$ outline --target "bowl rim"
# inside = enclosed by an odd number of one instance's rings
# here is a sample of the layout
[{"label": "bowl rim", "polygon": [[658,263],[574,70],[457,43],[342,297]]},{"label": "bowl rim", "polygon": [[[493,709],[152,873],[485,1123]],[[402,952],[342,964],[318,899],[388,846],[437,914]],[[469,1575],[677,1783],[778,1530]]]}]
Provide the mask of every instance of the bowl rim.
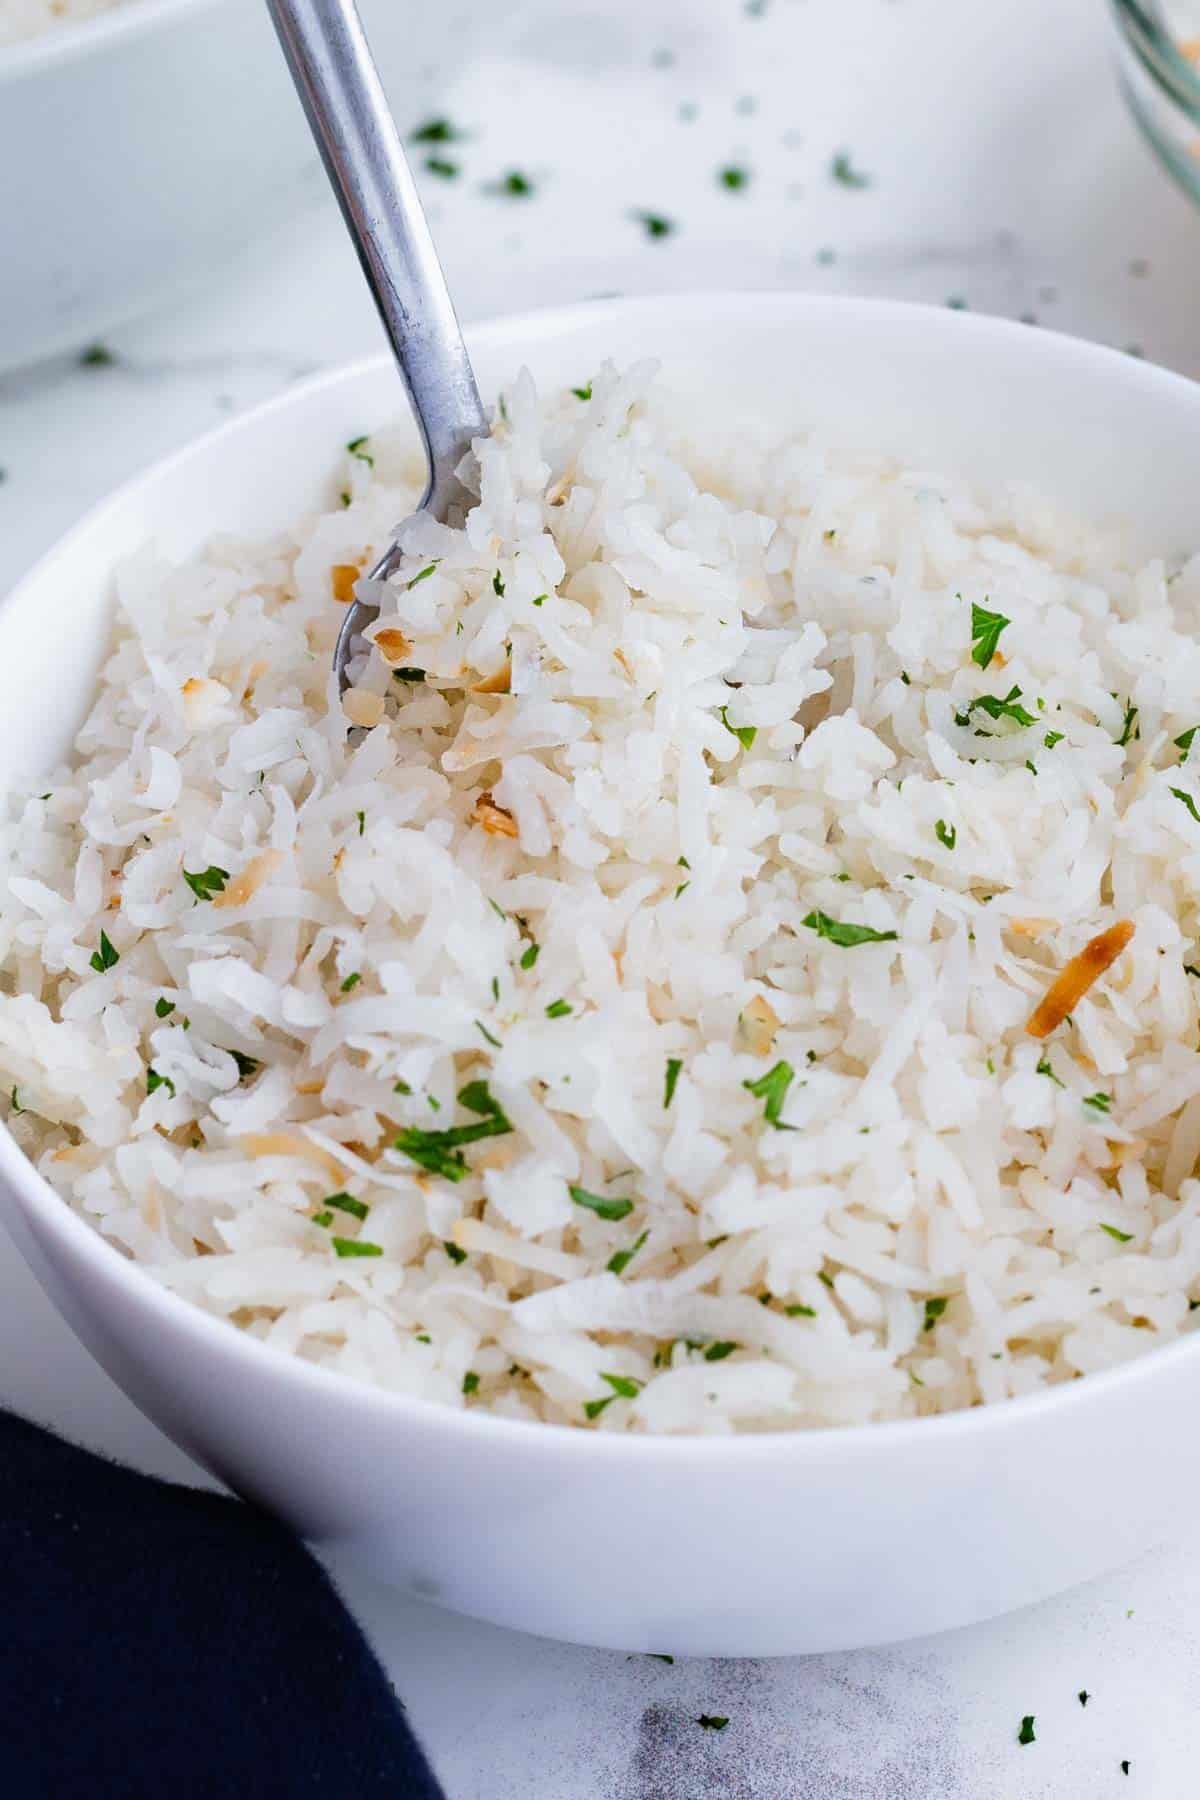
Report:
[{"label": "bowl rim", "polygon": [[[0,1123],[0,1179],[10,1184],[26,1230],[57,1236],[72,1257],[90,1266],[105,1285],[115,1285],[163,1328],[231,1363],[244,1359],[298,1394],[362,1409],[384,1423],[466,1434],[480,1446],[635,1461],[639,1464],[696,1459],[721,1465],[780,1459],[804,1463],[840,1457],[852,1461],[909,1449],[976,1439],[1102,1403],[1109,1391],[1152,1383],[1176,1365],[1200,1360],[1200,1331],[1149,1350],[1128,1361],[1015,1398],[922,1417],[721,1435],[591,1431],[570,1424],[518,1419],[388,1389],[300,1358],[251,1336],[161,1284],[145,1265],[134,1262],[74,1211],[19,1148],[5,1124]],[[1189,392],[1200,415],[1200,382],[1092,341],[994,316],[951,310],[925,303],[790,291],[708,290],[587,300],[488,318],[465,327],[468,346],[503,343],[533,331],[564,332],[610,315],[695,313],[708,320],[720,312],[797,313],[835,310],[868,319],[913,320],[941,330],[1039,345],[1038,352],[1122,374],[1139,385]],[[208,430],[145,466],[97,502],[0,598],[0,622],[9,606],[53,577],[58,560],[138,499],[143,489],[192,463],[200,467],[240,432],[305,407],[319,395],[366,378],[396,377],[392,356],[376,353],[322,370]],[[148,0],[152,5],[211,4],[213,0]]]},{"label": "bowl rim", "polygon": [[1200,67],[1183,55],[1179,40],[1158,15],[1157,8],[1147,5],[1145,0],[1110,0],[1118,28],[1129,47],[1150,74],[1175,102],[1200,119]]},{"label": "bowl rim", "polygon": [[224,5],[227,0],[125,0],[108,11],[0,46],[0,84],[112,49],[170,24],[175,17]]}]

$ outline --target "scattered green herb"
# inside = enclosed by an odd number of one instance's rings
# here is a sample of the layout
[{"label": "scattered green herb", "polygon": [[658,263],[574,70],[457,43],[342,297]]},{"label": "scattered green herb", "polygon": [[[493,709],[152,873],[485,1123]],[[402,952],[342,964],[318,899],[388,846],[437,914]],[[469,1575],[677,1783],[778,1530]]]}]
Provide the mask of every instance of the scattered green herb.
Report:
[{"label": "scattered green herb", "polygon": [[434,156],[425,158],[424,167],[427,172],[440,178],[449,180],[456,179],[460,173],[460,165],[446,158]]},{"label": "scattered green herb", "polygon": [[468,1253],[449,1240],[443,1242],[442,1247],[452,1263],[457,1265],[466,1261]]},{"label": "scattered green herb", "polygon": [[1042,1057],[1036,1065],[1036,1073],[1045,1076],[1061,1088],[1065,1089],[1066,1084],[1056,1075],[1047,1057]]},{"label": "scattered green herb", "polygon": [[1174,744],[1187,756],[1200,726],[1193,726],[1181,734],[1173,740]]},{"label": "scattered green herb", "polygon": [[425,566],[413,577],[406,583],[406,590],[410,591],[417,585],[432,576],[439,565],[441,559],[437,558]]},{"label": "scattered green herb", "polygon": [[922,1329],[925,1333],[931,1330],[936,1322],[945,1312],[949,1302],[947,1296],[929,1297],[924,1302],[924,1313]]},{"label": "scattered green herb", "polygon": [[535,941],[531,941],[526,947],[519,960],[520,969],[527,971],[533,968],[537,961],[540,951],[540,945]]},{"label": "scattered green herb", "polygon": [[366,1219],[370,1210],[370,1205],[342,1191],[324,1197],[323,1205],[327,1208],[343,1212],[361,1221]]},{"label": "scattered green herb", "polygon": [[1104,1114],[1108,1114],[1111,1109],[1111,1096],[1103,1092],[1097,1092],[1084,1097],[1083,1104],[1092,1108]]},{"label": "scattered green herb", "polygon": [[496,570],[493,575],[492,584],[493,591],[499,598],[504,596],[506,589],[506,585],[499,570]]},{"label": "scattered green herb", "polygon": [[1035,1715],[1025,1715],[1022,1720],[1017,1740],[1020,1745],[1027,1745],[1035,1741]]},{"label": "scattered green herb", "polygon": [[478,1390],[480,1379],[479,1375],[473,1371],[469,1371],[463,1376],[462,1389],[463,1395],[469,1395]]},{"label": "scattered green herb", "polygon": [[569,1194],[575,1204],[592,1211],[600,1218],[613,1223],[628,1216],[634,1210],[634,1201],[626,1197],[606,1197],[593,1194],[579,1186],[569,1184]]},{"label": "scattered green herb", "polygon": [[1124,1232],[1108,1223],[1101,1223],[1100,1229],[1117,1242],[1126,1243],[1132,1240],[1133,1234]]},{"label": "scattered green herb", "polygon": [[1002,632],[1011,622],[1008,618],[973,603],[971,612],[972,660],[981,670],[986,670],[995,655]]},{"label": "scattered green herb", "polygon": [[1090,1695],[1087,1690],[1080,1690],[1077,1697],[1081,1706],[1086,1708]]},{"label": "scattered green herb", "polygon": [[757,735],[757,727],[735,726],[730,724],[727,716],[728,706],[723,706],[718,710],[721,721],[727,731],[736,738],[745,749],[750,749],[753,745]]},{"label": "scattered green herb", "polygon": [[411,1085],[406,1081],[402,1079],[398,1079],[393,1086],[393,1092],[399,1095],[406,1096],[411,1096],[413,1092]]},{"label": "scattered green herb", "polygon": [[1172,786],[1169,791],[1185,806],[1195,822],[1200,823],[1200,814],[1197,810],[1195,801],[1188,793]]},{"label": "scattered green herb", "polygon": [[779,1129],[789,1129],[781,1124],[781,1114],[791,1084],[794,1078],[794,1070],[788,1062],[781,1060],[762,1076],[753,1081],[747,1080],[742,1083],[743,1087],[754,1096],[764,1101],[764,1121]]},{"label": "scattered green herb", "polygon": [[115,354],[106,346],[100,343],[96,343],[86,349],[80,354],[79,361],[81,366],[91,368],[112,366],[117,360]]},{"label": "scattered green herb", "polygon": [[870,942],[895,941],[898,933],[893,930],[880,932],[868,926],[839,922],[823,912],[815,911],[807,914],[802,921],[803,925],[815,931],[819,937],[840,947],[853,947]]},{"label": "scattered green herb", "polygon": [[910,678],[906,671],[900,671],[900,679],[903,685],[910,686],[911,682]]},{"label": "scattered green herb", "polygon": [[632,219],[641,224],[648,237],[652,239],[661,240],[672,234],[677,227],[669,217],[650,211],[636,210],[630,214]]},{"label": "scattered green herb", "polygon": [[717,1731],[725,1730],[729,1722],[728,1716],[701,1714],[696,1721],[702,1728]]},{"label": "scattered green herb", "polygon": [[18,1087],[14,1084],[10,1093],[10,1105],[14,1116],[22,1114],[26,1109],[20,1104],[18,1096]]},{"label": "scattered green herb", "polygon": [[333,1215],[331,1211],[322,1210],[312,1215],[311,1223],[322,1228],[327,1228],[333,1223]]},{"label": "scattered green herb", "polygon": [[1061,732],[1051,731],[1046,733],[1043,741],[1046,748],[1054,748],[1059,742],[1063,740],[1064,734]]},{"label": "scattered green herb", "polygon": [[350,992],[360,983],[362,978],[360,972],[353,972],[344,979],[340,985],[340,991],[344,993]]},{"label": "scattered green herb", "polygon": [[330,1240],[337,1256],[341,1258],[356,1258],[381,1257],[384,1253],[380,1245],[360,1239],[348,1239],[334,1235]]},{"label": "scattered green herb", "polygon": [[489,1045],[495,1048],[501,1048],[501,1041],[494,1036],[480,1020],[475,1020],[476,1025],[484,1039]]},{"label": "scattered green herb", "polygon": [[93,953],[89,960],[91,968],[97,972],[106,972],[115,966],[120,960],[119,954],[115,949],[103,929],[100,934],[99,950]]},{"label": "scattered green herb", "polygon": [[672,1102],[683,1063],[682,1058],[667,1058],[664,1087],[663,1109],[668,1110]]},{"label": "scattered green herb", "polygon": [[870,185],[871,178],[854,167],[849,152],[839,151],[832,159],[830,171],[833,179],[842,186],[854,189],[863,189]]},{"label": "scattered green herb", "polygon": [[146,1078],[147,1094],[152,1094],[160,1088],[165,1087],[173,1099],[176,1094],[175,1084],[171,1078],[162,1076],[152,1067],[148,1067]]},{"label": "scattered green herb", "polygon": [[352,456],[374,469],[375,459],[364,447],[369,441],[368,436],[364,435],[348,442],[346,446],[347,450]]},{"label": "scattered green herb", "polygon": [[721,186],[730,191],[736,191],[741,190],[748,186],[751,178],[749,170],[739,165],[727,165],[718,172],[718,181]]},{"label": "scattered green herb", "polygon": [[609,1260],[606,1266],[607,1271],[617,1275],[621,1275],[645,1243],[648,1237],[648,1227],[638,1237],[631,1246],[626,1249],[616,1252]]},{"label": "scattered green herb", "polygon": [[239,1079],[245,1079],[254,1074],[260,1066],[259,1061],[236,1050],[231,1050],[227,1052],[233,1057],[239,1073]]},{"label": "scattered green herb", "polygon": [[1122,731],[1116,742],[1120,748],[1127,746],[1131,740],[1140,738],[1140,728],[1137,723],[1139,710],[1130,700],[1126,706],[1123,719]]},{"label": "scattered green herb", "polygon": [[355,815],[358,822],[358,834],[360,838],[364,835],[365,827],[365,810],[358,810]]},{"label": "scattered green herb", "polygon": [[479,1122],[436,1131],[412,1127],[402,1130],[394,1141],[395,1147],[424,1169],[458,1183],[468,1173],[462,1147],[486,1138],[511,1133],[512,1126],[484,1080],[476,1080],[466,1085],[459,1093],[459,1102],[468,1110],[481,1115]]},{"label": "scattered green herb", "polygon": [[561,998],[545,1007],[545,1014],[548,1019],[555,1020],[569,1015],[573,1010],[570,1004]]},{"label": "scattered green herb", "polygon": [[424,122],[410,134],[410,141],[421,144],[436,143],[440,144],[458,141],[465,135],[445,117],[434,117]]},{"label": "scattered green herb", "polygon": [[1131,1763],[1130,1759],[1121,1759],[1119,1766],[1123,1775],[1127,1777],[1130,1773]]},{"label": "scattered green herb", "polygon": [[813,1318],[817,1316],[816,1309],[801,1303],[796,1303],[785,1307],[785,1314],[789,1317],[804,1317]]},{"label": "scattered green herb", "polygon": [[935,824],[935,834],[939,842],[950,851],[954,850],[956,844],[957,834],[956,827],[950,826],[940,818]]},{"label": "scattered green herb", "polygon": [[[993,695],[980,696],[971,701],[965,710],[954,714],[954,722],[961,727],[969,726],[973,713],[980,711],[995,722],[1003,718],[1011,719],[1019,726],[1026,727],[1035,723],[1035,717],[1019,704],[1022,691],[1018,686],[1013,686],[1003,698]],[[976,729],[975,736],[986,736],[995,735]]]},{"label": "scattered green herb", "polygon": [[587,402],[592,399],[593,391],[592,385],[590,382],[585,385],[571,389],[572,394],[582,402]]},{"label": "scattered green herb", "polygon": [[718,1341],[709,1345],[704,1352],[704,1360],[711,1363],[724,1360],[740,1347],[735,1341]]},{"label": "scattered green herb", "polygon": [[168,1000],[164,996],[160,996],[155,1005],[155,1015],[160,1019],[164,1019],[176,1010],[176,1003]]},{"label": "scattered green herb", "polygon": [[532,605],[540,608],[548,597],[549,596],[545,593],[533,598]]},{"label": "scattered green herb", "polygon": [[520,170],[511,170],[495,182],[487,184],[485,191],[512,198],[527,198],[532,196],[536,190],[534,182]]},{"label": "scattered green herb", "polygon": [[215,894],[223,892],[229,879],[228,872],[214,865],[210,865],[206,870],[196,873],[183,870],[184,879],[198,901],[211,900]]}]

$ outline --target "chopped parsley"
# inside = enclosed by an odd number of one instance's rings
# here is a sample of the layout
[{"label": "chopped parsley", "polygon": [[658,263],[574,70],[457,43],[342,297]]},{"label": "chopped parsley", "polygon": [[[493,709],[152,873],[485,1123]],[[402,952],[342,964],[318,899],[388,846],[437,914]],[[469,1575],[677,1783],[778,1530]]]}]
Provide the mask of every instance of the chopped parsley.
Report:
[{"label": "chopped parsley", "polygon": [[333,1214],[329,1211],[323,1210],[312,1215],[311,1222],[315,1225],[323,1228],[327,1228],[333,1223]]},{"label": "chopped parsley", "polygon": [[257,1072],[260,1066],[259,1061],[236,1050],[229,1050],[228,1054],[232,1056],[238,1069],[239,1079],[245,1079]]},{"label": "chopped parsley", "polygon": [[443,179],[456,179],[460,172],[460,165],[446,158],[435,156],[425,158],[424,167],[427,172]]},{"label": "chopped parsley", "polygon": [[704,1360],[711,1363],[723,1360],[733,1353],[740,1346],[734,1341],[716,1341],[707,1346],[704,1352]]},{"label": "chopped parsley", "polygon": [[115,966],[120,960],[119,954],[115,949],[103,929],[100,934],[99,949],[93,953],[89,960],[91,968],[98,973],[106,972]]},{"label": "chopped parsley", "polygon": [[574,387],[570,390],[574,396],[582,402],[587,402],[591,400],[593,395],[593,390],[591,382],[579,387]]},{"label": "chopped parsley", "polygon": [[364,835],[365,829],[365,810],[358,810],[355,815],[358,822],[358,834],[360,838]]},{"label": "chopped parsley", "polygon": [[175,1084],[171,1078],[162,1076],[152,1067],[147,1067],[146,1084],[148,1096],[152,1094],[160,1088],[166,1088],[173,1099],[176,1094]]},{"label": "chopped parsley", "polygon": [[164,996],[160,996],[155,1005],[155,1016],[163,1020],[176,1010],[176,1003],[168,1000]]},{"label": "chopped parsley", "polygon": [[903,685],[907,686],[911,686],[911,680],[907,672],[902,670],[900,673],[900,679]]},{"label": "chopped parsley", "polygon": [[1193,798],[1183,790],[1171,786],[1169,791],[1185,806],[1195,822],[1200,823],[1200,814],[1197,810],[1196,804]]},{"label": "chopped parsley", "polygon": [[1064,736],[1063,732],[1051,731],[1046,733],[1043,741],[1046,748],[1053,748],[1062,740]]},{"label": "chopped parsley", "polygon": [[18,1096],[18,1087],[14,1084],[11,1090],[10,1097],[10,1104],[14,1116],[22,1114],[26,1109],[20,1104]]},{"label": "chopped parsley", "polygon": [[786,1306],[784,1310],[787,1317],[801,1317],[816,1318],[816,1309],[802,1303],[797,1303]]},{"label": "chopped parsley", "polygon": [[429,563],[407,582],[405,591],[410,591],[417,585],[433,575],[442,559],[438,558]]},{"label": "chopped parsley", "polygon": [[520,170],[511,170],[495,182],[487,185],[485,191],[513,198],[530,198],[536,191],[534,182]]},{"label": "chopped parsley", "polygon": [[488,896],[488,904],[496,915],[503,921],[507,921],[508,914],[494,899]]},{"label": "chopped parsley", "polygon": [[595,1213],[600,1218],[614,1223],[628,1216],[634,1210],[634,1201],[626,1197],[606,1197],[593,1194],[579,1186],[569,1184],[569,1194],[574,1203]]},{"label": "chopped parsley", "polygon": [[728,1716],[700,1714],[696,1722],[703,1728],[708,1730],[721,1731],[727,1727],[729,1720]]},{"label": "chopped parsley", "polygon": [[545,1006],[545,1014],[548,1019],[555,1020],[569,1015],[573,1010],[570,1004],[561,998]]},{"label": "chopped parsley", "polygon": [[1086,1708],[1090,1695],[1087,1690],[1080,1690],[1077,1697],[1081,1706]]},{"label": "chopped parsley", "polygon": [[493,575],[492,584],[493,591],[499,598],[504,596],[506,589],[506,585],[499,570],[496,570]]},{"label": "chopped parsley", "polygon": [[1119,1764],[1122,1774],[1127,1777],[1129,1774],[1132,1762],[1128,1759],[1122,1759]]},{"label": "chopped parsley", "polygon": [[487,1043],[495,1048],[501,1048],[501,1041],[494,1036],[481,1021],[477,1019],[475,1023],[481,1034]]},{"label": "chopped parsley", "polygon": [[1083,1104],[1090,1107],[1103,1114],[1108,1114],[1111,1110],[1111,1096],[1103,1092],[1097,1092],[1084,1097]]},{"label": "chopped parsley", "polygon": [[360,1239],[348,1239],[334,1235],[330,1240],[338,1258],[355,1258],[380,1257],[385,1253],[380,1245]]},{"label": "chopped parsley", "polygon": [[1125,709],[1121,734],[1116,741],[1119,747],[1126,747],[1133,739],[1140,738],[1140,728],[1137,724],[1139,709],[1129,700]]},{"label": "chopped parsley", "polygon": [[839,151],[832,159],[830,170],[833,180],[845,187],[855,189],[863,189],[870,185],[871,178],[854,167],[849,152]]},{"label": "chopped parsley", "polygon": [[196,873],[183,870],[183,878],[193,893],[197,901],[211,900],[215,894],[223,892],[229,879],[229,872],[211,864],[206,870]]},{"label": "chopped parsley", "polygon": [[393,1086],[393,1092],[399,1095],[406,1096],[411,1096],[413,1092],[411,1085],[406,1081],[402,1079],[398,1079]]},{"label": "chopped parsley", "polygon": [[464,134],[445,117],[433,117],[419,125],[410,135],[410,142],[421,144],[441,144],[460,141]]},{"label": "chopped parsley", "polygon": [[945,1312],[949,1302],[948,1297],[944,1296],[926,1298],[924,1305],[924,1314],[922,1328],[923,1332],[929,1332]]},{"label": "chopped parsley", "polygon": [[1187,756],[1198,730],[1200,730],[1200,726],[1193,726],[1181,734],[1173,740],[1174,744]]},{"label": "chopped parsley", "polygon": [[641,224],[647,236],[652,239],[659,240],[666,238],[674,232],[676,227],[671,219],[661,214],[646,210],[635,210],[630,215],[633,220]]},{"label": "chopped parsley", "polygon": [[1035,1715],[1025,1715],[1022,1719],[1017,1741],[1022,1745],[1027,1745],[1035,1741]]},{"label": "chopped parsley", "polygon": [[741,1084],[748,1092],[764,1101],[764,1121],[778,1129],[791,1129],[781,1124],[781,1113],[791,1084],[794,1078],[794,1070],[790,1064],[781,1060],[757,1080],[746,1080]]},{"label": "chopped parsley", "polygon": [[498,1003],[500,998],[499,985],[499,978],[494,976],[491,981],[491,990],[494,1002]]},{"label": "chopped parsley", "polygon": [[648,1237],[648,1227],[638,1237],[631,1246],[626,1249],[616,1252],[609,1260],[606,1266],[607,1271],[617,1275],[621,1275],[645,1243]]},{"label": "chopped parsley", "polygon": [[548,597],[547,593],[543,593],[532,600],[532,606],[540,608]]},{"label": "chopped parsley", "polygon": [[452,1263],[458,1265],[466,1261],[468,1253],[450,1240],[443,1241],[442,1247]]},{"label": "chopped parsley", "polygon": [[731,725],[727,717],[728,707],[723,705],[719,710],[720,719],[726,730],[738,740],[742,747],[748,750],[752,747],[757,735],[757,727],[737,726]]},{"label": "chopped parsley", "polygon": [[368,436],[364,435],[347,442],[346,450],[355,458],[374,468],[376,459],[364,447],[369,441]]},{"label": "chopped parsley", "polygon": [[1000,636],[1011,621],[1003,615],[993,612],[973,603],[971,611],[972,660],[981,670],[986,670],[996,653]]},{"label": "chopped parsley", "polygon": [[633,1378],[614,1374],[602,1373],[601,1378],[614,1390],[610,1395],[585,1403],[584,1410],[589,1420],[594,1420],[617,1398],[633,1399],[637,1396],[644,1384]]},{"label": "chopped parsley", "polygon": [[352,991],[361,981],[361,973],[357,972],[353,972],[344,979],[340,985],[340,991],[344,993]]},{"label": "chopped parsley", "polygon": [[1132,1240],[1133,1234],[1122,1231],[1118,1228],[1108,1223],[1101,1223],[1099,1228],[1117,1242],[1126,1243]]},{"label": "chopped parsley", "polygon": [[425,682],[426,672],[420,668],[407,666],[393,670],[393,679],[401,682],[413,684]]},{"label": "chopped parsley", "polygon": [[667,1058],[664,1088],[663,1110],[668,1110],[672,1102],[683,1063],[681,1058]]},{"label": "chopped parsley", "polygon": [[949,850],[954,850],[956,844],[957,834],[956,827],[947,825],[946,821],[939,819],[935,826],[935,835],[938,841]]},{"label": "chopped parsley", "polygon": [[326,1196],[323,1202],[324,1207],[343,1212],[361,1221],[366,1219],[370,1210],[369,1205],[343,1191]]},{"label": "chopped parsley", "polygon": [[840,947],[853,947],[870,942],[896,941],[898,933],[893,930],[881,932],[867,926],[841,922],[820,911],[814,911],[807,914],[802,921],[803,925],[816,932],[819,937]]},{"label": "chopped parsley", "polygon": [[[1025,727],[1035,724],[1035,717],[1018,703],[1021,697],[1022,691],[1019,686],[1013,686],[1006,696],[984,695],[973,699],[964,711],[954,713],[954,723],[962,728],[968,726],[975,712],[980,711],[994,722],[1004,718],[1012,719],[1018,726]],[[975,735],[984,737],[995,735],[976,728]]]},{"label": "chopped parsley", "polygon": [[519,960],[520,969],[527,971],[533,968],[537,961],[540,951],[540,945],[535,941],[531,941],[526,947]]},{"label": "chopped parsley", "polygon": [[751,178],[750,171],[741,165],[727,165],[718,172],[718,181],[721,186],[730,191],[739,191],[748,186]]},{"label": "chopped parsley", "polygon": [[429,1172],[441,1175],[456,1183],[469,1173],[461,1147],[487,1138],[511,1133],[512,1126],[484,1080],[476,1080],[467,1084],[459,1093],[459,1102],[468,1110],[480,1115],[479,1122],[435,1131],[412,1127],[402,1130],[394,1141],[394,1147]]},{"label": "chopped parsley", "polygon": [[462,1385],[462,1392],[464,1396],[472,1394],[478,1390],[480,1379],[479,1375],[473,1371],[469,1371],[464,1374]]},{"label": "chopped parsley", "polygon": [[84,350],[79,357],[80,365],[84,367],[109,367],[115,363],[116,357],[113,351],[101,343],[96,343]]},{"label": "chopped parsley", "polygon": [[1065,1089],[1065,1084],[1055,1073],[1047,1057],[1042,1057],[1036,1065],[1036,1072],[1048,1078],[1058,1086]]}]

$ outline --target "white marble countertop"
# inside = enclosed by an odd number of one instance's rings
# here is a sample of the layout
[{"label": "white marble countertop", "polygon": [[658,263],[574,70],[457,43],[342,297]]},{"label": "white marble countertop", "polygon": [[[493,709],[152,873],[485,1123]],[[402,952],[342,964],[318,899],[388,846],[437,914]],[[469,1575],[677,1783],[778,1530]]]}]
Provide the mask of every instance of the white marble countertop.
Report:
[{"label": "white marble countertop", "polygon": [[[1112,78],[1102,0],[640,0],[540,0],[509,8],[452,84],[430,87],[427,113],[448,116],[470,134],[446,153],[462,166],[457,179],[425,178],[432,219],[465,318],[594,294],[715,286],[812,288],[959,303],[1104,340],[1200,376],[1200,219],[1154,165],[1126,118]],[[1200,1578],[1200,1521],[1194,1534],[1102,1582],[1004,1621],[903,1647],[791,1661],[666,1664],[539,1642],[441,1614],[340,1570],[349,1599],[374,1639],[454,1800],[1034,1800],[1181,1799],[1200,1788],[1200,1611],[1189,1600]],[[378,347],[379,333],[330,204],[323,200],[185,305],[110,335],[111,361],[67,359],[0,379],[0,589],[108,488],[166,450],[312,370]],[[15,1256],[0,1257],[0,1400],[140,1467],[195,1480],[195,1468],[135,1412],[78,1347]],[[484,186],[514,168],[530,177],[533,194],[504,198]],[[859,189],[832,178],[838,151],[871,179]],[[633,212],[656,211],[676,228],[652,239]],[[696,1728],[699,1711],[729,1715],[721,1735]],[[1024,1714],[1036,1714],[1036,1744],[1016,1744]],[[748,170],[745,186],[720,185],[724,166]]]}]

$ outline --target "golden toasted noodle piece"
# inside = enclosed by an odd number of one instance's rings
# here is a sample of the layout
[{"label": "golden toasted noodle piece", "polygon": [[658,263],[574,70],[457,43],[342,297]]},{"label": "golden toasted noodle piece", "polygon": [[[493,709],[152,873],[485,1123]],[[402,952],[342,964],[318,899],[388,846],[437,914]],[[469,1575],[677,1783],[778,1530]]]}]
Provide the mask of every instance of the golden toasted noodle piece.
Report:
[{"label": "golden toasted noodle piece", "polygon": [[1047,1037],[1067,1017],[1096,981],[1116,960],[1132,940],[1136,928],[1132,920],[1119,921],[1093,938],[1063,968],[1029,1019],[1026,1029],[1029,1035],[1039,1039]]}]

